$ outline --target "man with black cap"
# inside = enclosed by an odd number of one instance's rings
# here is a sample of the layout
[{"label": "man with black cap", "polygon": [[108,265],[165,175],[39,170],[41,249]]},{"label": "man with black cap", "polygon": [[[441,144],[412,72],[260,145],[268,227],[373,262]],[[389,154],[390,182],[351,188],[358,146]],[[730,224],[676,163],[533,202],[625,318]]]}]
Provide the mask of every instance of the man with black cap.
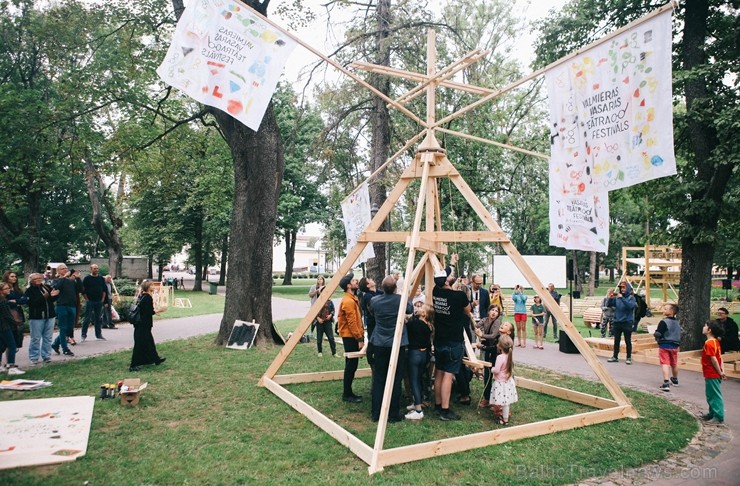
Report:
[{"label": "man with black cap", "polygon": [[[343,342],[345,354],[358,351],[363,347],[364,337],[364,330],[357,295],[358,281],[352,272],[341,279],[339,285],[345,293],[340,304],[337,316],[338,322],[338,330]],[[343,384],[343,402],[358,403],[362,401],[361,397],[353,393],[352,385],[358,365],[359,358],[345,358],[345,366]]]},{"label": "man with black cap", "polygon": [[[453,379],[460,369],[464,352],[464,339],[463,334],[465,324],[470,321],[471,313],[469,302],[465,292],[453,290],[448,279],[452,269],[448,266],[446,270],[441,270],[434,275],[435,288],[433,290],[433,305],[435,313],[434,332],[435,364],[435,407],[438,411],[440,419],[444,421],[459,420],[460,416],[454,413],[450,408],[450,402]],[[453,254],[451,266],[455,264],[458,256]]]}]

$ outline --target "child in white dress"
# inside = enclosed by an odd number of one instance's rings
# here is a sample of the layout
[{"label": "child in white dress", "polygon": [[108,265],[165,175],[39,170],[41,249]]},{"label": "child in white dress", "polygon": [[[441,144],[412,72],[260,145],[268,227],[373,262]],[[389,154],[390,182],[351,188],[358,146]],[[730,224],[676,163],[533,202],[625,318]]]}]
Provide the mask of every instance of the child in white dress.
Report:
[{"label": "child in white dress", "polygon": [[491,371],[494,377],[494,382],[491,394],[490,401],[494,406],[494,414],[500,410],[500,415],[496,414],[495,419],[497,424],[507,425],[510,413],[510,405],[518,401],[518,397],[515,382],[513,375],[513,341],[508,335],[501,335],[498,344],[498,349],[500,353],[496,359],[494,367]]}]

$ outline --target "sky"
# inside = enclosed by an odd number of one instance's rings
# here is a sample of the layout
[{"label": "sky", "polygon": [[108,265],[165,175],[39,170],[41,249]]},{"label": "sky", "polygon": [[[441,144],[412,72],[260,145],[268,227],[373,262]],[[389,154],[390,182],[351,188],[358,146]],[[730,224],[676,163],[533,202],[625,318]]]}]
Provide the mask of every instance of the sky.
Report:
[{"label": "sky", "polygon": [[[294,0],[273,0],[270,4],[270,9],[268,13],[270,19],[297,36],[312,47],[326,54],[333,50],[333,45],[331,41],[327,41],[326,14],[324,9],[319,5],[319,0],[314,0],[309,3],[318,5],[314,8],[317,18],[311,25],[296,31],[288,29],[285,22],[275,14],[279,6],[293,3]],[[544,17],[551,8],[560,9],[569,0],[512,0],[512,7],[520,11],[521,15],[530,22]],[[299,45],[295,50],[286,66],[285,77],[295,84],[297,81],[301,68],[317,60],[314,55]],[[533,43],[535,39],[534,33],[529,28],[518,32],[518,37],[513,40],[512,44],[517,46],[517,53],[524,70],[534,58],[534,52]],[[437,13],[441,11],[441,2],[437,0],[430,0],[429,4],[431,9]],[[342,33],[332,32],[335,36]],[[296,83],[297,88],[301,83]]]}]

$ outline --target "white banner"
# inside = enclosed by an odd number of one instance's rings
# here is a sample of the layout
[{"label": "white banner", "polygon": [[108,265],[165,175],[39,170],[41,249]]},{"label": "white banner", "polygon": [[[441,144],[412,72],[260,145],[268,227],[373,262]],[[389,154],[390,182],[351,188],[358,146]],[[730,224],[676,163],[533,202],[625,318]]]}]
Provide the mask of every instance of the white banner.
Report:
[{"label": "white banner", "polygon": [[550,170],[550,194],[549,208],[550,230],[549,245],[572,249],[608,253],[609,237],[609,212],[608,193],[574,195],[566,194],[561,183],[552,183],[558,177],[553,174],[552,164]]},{"label": "white banner", "polygon": [[185,9],[177,25],[173,40],[165,58],[157,71],[162,80],[202,103],[225,111],[254,131],[258,129],[288,57],[296,45],[294,40],[273,27],[252,11],[234,0],[196,0],[194,4]]},{"label": "white banner", "polygon": [[[606,192],[677,173],[673,145],[671,58],[671,10],[667,11],[630,29],[547,72],[546,77],[550,102],[551,139],[550,184],[551,243],[570,248],[588,250],[608,244],[608,224],[600,234],[599,217],[608,222],[608,213],[601,212],[608,207]],[[581,234],[576,243],[564,233]],[[563,241],[578,245],[583,242],[589,247],[565,246]],[[587,238],[589,231],[595,236]]]},{"label": "white banner", "polygon": [[[357,243],[358,237],[367,227],[370,223],[372,219],[368,185],[365,181],[358,189],[342,201],[341,205],[345,230],[347,238],[347,254]],[[365,248],[358,261],[361,263],[375,257],[374,250],[371,242]]]}]

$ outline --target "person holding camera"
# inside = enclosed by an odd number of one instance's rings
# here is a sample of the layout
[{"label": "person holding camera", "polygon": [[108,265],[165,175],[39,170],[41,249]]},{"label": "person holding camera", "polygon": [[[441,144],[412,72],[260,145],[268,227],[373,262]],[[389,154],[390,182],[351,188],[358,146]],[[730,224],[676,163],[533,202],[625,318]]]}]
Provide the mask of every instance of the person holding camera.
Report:
[{"label": "person holding camera", "polygon": [[516,332],[518,340],[516,347],[526,347],[526,331],[527,313],[526,302],[528,297],[523,294],[523,287],[517,284],[512,295],[512,299],[514,303],[514,315],[516,326]]},{"label": "person holding camera", "polygon": [[[325,287],[325,280],[323,276],[319,275],[317,278],[316,283],[312,285],[308,293],[308,294],[311,299],[311,306],[315,303],[319,296],[321,292]],[[312,335],[315,331],[317,322],[318,321],[314,320],[311,325],[311,331]]]},{"label": "person holding camera", "polygon": [[[317,347],[318,357],[322,357],[323,336],[326,335],[331,351],[333,357],[337,357],[336,350],[336,345],[333,332],[333,326],[335,311],[335,307],[331,299],[328,299],[317,316],[312,326],[316,328],[317,336]],[[317,296],[319,296],[325,287],[321,286],[318,290]]]}]

